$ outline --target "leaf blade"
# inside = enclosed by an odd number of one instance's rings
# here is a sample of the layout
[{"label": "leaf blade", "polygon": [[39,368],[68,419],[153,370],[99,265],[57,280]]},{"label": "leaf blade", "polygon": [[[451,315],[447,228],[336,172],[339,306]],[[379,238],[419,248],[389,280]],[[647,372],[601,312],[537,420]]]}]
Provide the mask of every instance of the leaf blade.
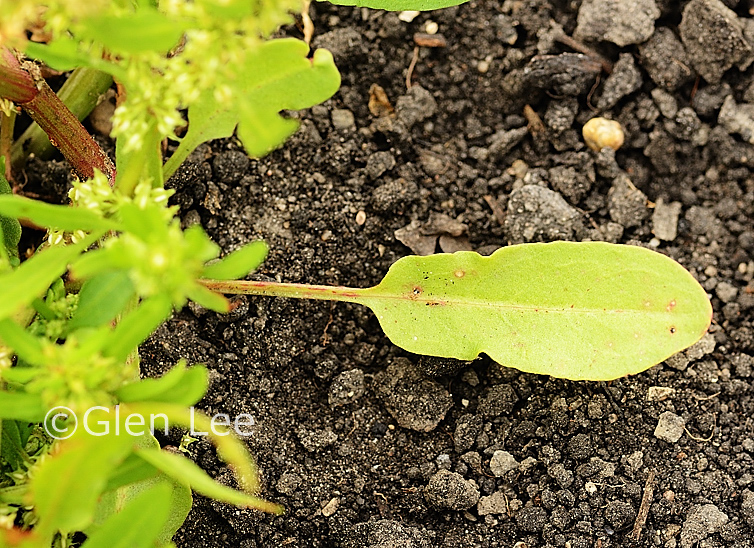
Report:
[{"label": "leaf blade", "polygon": [[705,333],[711,318],[711,307],[703,289],[687,271],[672,259],[644,248],[602,243],[555,242],[546,244],[525,244],[503,248],[486,258],[472,252],[403,258],[395,263],[379,285],[366,291],[356,301],[373,309],[389,339],[410,352],[471,360],[483,352],[499,363],[528,372],[578,380],[608,380],[640,372],[696,342]]}]

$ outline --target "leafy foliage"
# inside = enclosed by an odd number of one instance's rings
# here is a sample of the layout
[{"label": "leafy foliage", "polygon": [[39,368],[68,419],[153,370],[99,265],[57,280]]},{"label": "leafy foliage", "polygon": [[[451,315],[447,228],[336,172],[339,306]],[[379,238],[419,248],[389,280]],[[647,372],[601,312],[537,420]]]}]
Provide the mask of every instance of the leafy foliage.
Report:
[{"label": "leafy foliage", "polygon": [[360,294],[354,301],[372,308],[389,338],[398,346],[415,353],[471,360],[483,352],[499,363],[528,372],[578,380],[609,380],[643,371],[696,342],[708,329],[712,312],[706,292],[692,276],[676,262],[663,255],[641,247],[592,242],[555,242],[547,244],[525,244],[501,248],[488,258],[469,251],[423,257],[405,257],[396,262],[379,285]]},{"label": "leafy foliage", "polygon": [[[485,259],[474,254],[400,259],[378,287],[362,290],[236,281],[259,267],[268,247],[255,241],[219,259],[220,250],[199,226],[182,229],[163,183],[201,142],[235,133],[251,155],[263,155],[282,143],[298,126],[280,111],[306,108],[335,94],[341,80],[330,53],[293,39],[268,39],[300,4],[299,0],[90,0],[33,0],[5,5],[0,24],[2,43],[60,70],[84,68],[108,73],[124,88],[114,118],[117,172],[87,164],[90,179],[73,181],[70,206],[51,205],[12,194],[9,182],[0,177],[0,546],[69,547],[76,532],[85,534],[84,548],[104,546],[166,546],[190,510],[192,490],[220,501],[270,512],[281,512],[279,505],[261,499],[256,466],[242,441],[192,408],[208,390],[207,368],[180,361],[159,379],[140,379],[138,347],[157,327],[190,300],[219,313],[229,310],[229,301],[217,290],[348,300],[372,307],[393,342],[411,351],[470,359],[481,353],[525,370],[575,378],[611,378],[643,369],[699,338],[709,321],[709,304],[693,279],[674,262],[645,250],[596,244],[512,247]],[[238,490],[220,485],[184,456],[162,449],[152,433],[170,425],[204,430],[236,475]],[[342,4],[387,9],[435,9],[460,3],[456,0],[344,0]],[[47,230],[47,239],[22,263],[18,250],[22,228],[18,218]],[[41,16],[48,42],[28,43],[25,30]],[[163,165],[162,144],[165,137],[180,141],[174,155]],[[10,72],[0,63],[1,89],[14,89]],[[175,134],[188,110],[188,129],[180,140]],[[24,94],[36,90],[32,74],[26,74]],[[68,137],[86,131],[78,126],[61,128]],[[85,162],[72,146],[67,156]],[[3,60],[16,55],[3,48]],[[634,363],[625,356],[638,349]],[[107,76],[82,82],[109,81]]]}]

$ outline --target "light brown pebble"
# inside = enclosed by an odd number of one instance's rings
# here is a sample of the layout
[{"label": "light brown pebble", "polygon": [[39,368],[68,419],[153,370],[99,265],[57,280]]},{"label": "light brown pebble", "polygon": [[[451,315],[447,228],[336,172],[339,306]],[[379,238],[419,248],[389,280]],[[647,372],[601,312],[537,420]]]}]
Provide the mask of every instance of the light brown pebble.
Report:
[{"label": "light brown pebble", "polygon": [[588,147],[595,151],[599,151],[606,147],[617,150],[624,144],[624,132],[619,122],[600,117],[590,119],[583,127],[582,132],[584,140]]}]

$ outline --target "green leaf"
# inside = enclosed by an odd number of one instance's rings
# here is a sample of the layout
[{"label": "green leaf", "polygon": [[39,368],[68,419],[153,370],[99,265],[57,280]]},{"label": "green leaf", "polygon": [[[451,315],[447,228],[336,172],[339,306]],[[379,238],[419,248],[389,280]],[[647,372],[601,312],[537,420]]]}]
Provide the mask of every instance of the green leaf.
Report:
[{"label": "green leaf", "polygon": [[696,342],[708,329],[712,311],[705,291],[685,268],[666,256],[644,248],[595,242],[581,243],[558,242],[543,244],[527,244],[504,247],[487,258],[472,252],[403,258],[393,264],[380,285],[357,292],[351,300],[372,308],[387,336],[398,346],[415,353],[471,360],[483,352],[501,364],[528,372],[578,380],[608,380],[641,372]]},{"label": "green leaf", "polygon": [[100,15],[89,17],[84,20],[85,33],[82,37],[101,43],[112,52],[124,54],[137,54],[153,51],[161,53],[165,53],[178,43],[186,27],[186,23],[161,13],[154,8],[142,7],[137,12],[123,15]]},{"label": "green leaf", "polygon": [[[21,235],[21,227],[16,217],[12,215],[4,215],[0,210],[0,233],[2,245],[8,258],[18,258],[18,246]],[[12,195],[12,190],[4,175],[5,171],[5,157],[0,155],[0,199],[7,195]]]},{"label": "green leaf", "polygon": [[421,11],[427,11],[440,9],[465,3],[468,0],[328,0],[335,5],[364,7],[392,11],[404,11],[408,10]]},{"label": "green leaf", "polygon": [[111,321],[122,312],[135,294],[135,289],[126,270],[102,273],[86,281],[81,288],[78,307],[67,327],[69,332],[77,329],[91,327],[98,327]]},{"label": "green leaf", "polygon": [[3,457],[13,470],[20,468],[28,456],[24,450],[24,446],[25,442],[22,441],[17,421],[5,419],[1,421],[2,439],[1,447],[0,451]]},{"label": "green leaf", "polygon": [[79,53],[78,48],[78,42],[71,38],[65,37],[61,37],[47,44],[32,42],[27,42],[25,52],[30,57],[42,61],[52,68],[61,71],[69,71],[87,64],[88,57]]},{"label": "green leaf", "polygon": [[154,545],[171,513],[171,506],[173,495],[172,485],[165,481],[161,481],[150,486],[134,496],[125,505],[118,513],[112,514],[108,520],[89,535],[82,548],[150,548]]},{"label": "green leaf", "polygon": [[172,307],[169,297],[165,295],[156,295],[142,301],[136,309],[125,315],[109,337],[112,342],[103,350],[103,354],[122,361],[126,360],[130,353],[135,349],[164,321],[171,315]]},{"label": "green leaf", "polygon": [[219,261],[209,265],[205,266],[202,276],[204,278],[223,280],[234,280],[245,276],[257,269],[267,257],[268,248],[264,241],[255,241],[235,251],[224,257]]},{"label": "green leaf", "polygon": [[[110,434],[102,437],[96,437],[87,433],[81,427],[71,438],[64,441],[58,446],[58,451],[39,464],[30,483],[33,504],[39,517],[37,528],[41,535],[50,534],[56,531],[79,531],[89,526],[93,520],[98,499],[106,486],[109,475],[131,450],[134,438],[129,435],[114,435],[113,422],[109,422]],[[89,422],[95,425],[93,417]]]},{"label": "green leaf", "polygon": [[175,403],[190,406],[196,404],[204,395],[208,387],[208,374],[205,366],[197,365],[190,368],[185,368],[185,362],[181,361],[159,379],[144,379],[137,382],[124,385],[115,392],[120,402],[136,402],[141,401]]},{"label": "green leaf", "polygon": [[[43,354],[43,347],[41,339],[26,330],[13,320],[9,318],[0,320],[0,341],[10,348],[21,358],[27,362],[34,365],[40,365],[45,364],[46,360]],[[3,371],[4,378],[7,378],[7,374],[13,371]]]},{"label": "green leaf", "polygon": [[28,219],[40,226],[66,231],[82,230],[87,231],[99,230],[104,231],[118,229],[118,225],[112,221],[108,220],[93,212],[85,209],[59,205],[54,205],[20,196],[15,196],[2,195],[0,199],[0,214],[11,217]]},{"label": "green leaf", "polygon": [[230,311],[230,304],[226,297],[220,294],[211,291],[200,285],[194,285],[188,292],[188,297],[193,301],[207,309],[222,313],[226,313]]},{"label": "green leaf", "polygon": [[334,64],[332,56],[327,50],[318,49],[311,59],[307,58],[309,46],[302,41],[290,38],[267,41],[247,56],[245,67],[239,71],[239,77],[234,88],[235,96],[233,102],[218,102],[213,90],[205,91],[198,101],[188,109],[189,128],[173,155],[164,166],[165,180],[175,171],[192,150],[204,141],[231,136],[236,126],[239,122],[239,134],[249,154],[259,157],[275,148],[298,127],[295,121],[283,119],[278,113],[285,109],[303,109],[328,99],[336,92],[340,84],[340,76]]},{"label": "green leaf", "polygon": [[281,513],[280,506],[251,495],[233,489],[216,482],[193,462],[181,456],[163,451],[157,450],[141,449],[136,452],[141,458],[177,481],[187,484],[196,492],[219,501],[245,507],[253,508],[268,512]]},{"label": "green leaf", "polygon": [[78,243],[62,247],[54,247],[45,249],[37,253],[11,272],[0,275],[0,319],[4,319],[18,312],[21,307],[28,305],[46,290],[55,279],[60,277],[66,270],[69,263],[100,236],[97,234],[93,234]]}]

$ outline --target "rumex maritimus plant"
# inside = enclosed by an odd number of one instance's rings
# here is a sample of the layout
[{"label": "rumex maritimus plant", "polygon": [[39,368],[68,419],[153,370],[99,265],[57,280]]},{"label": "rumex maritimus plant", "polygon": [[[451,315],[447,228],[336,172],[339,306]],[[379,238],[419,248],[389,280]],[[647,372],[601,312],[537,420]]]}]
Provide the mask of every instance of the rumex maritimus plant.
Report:
[{"label": "rumex maritimus plant", "polygon": [[[337,89],[338,77],[330,55],[292,39],[264,40],[296,5],[277,2],[93,3],[82,12],[62,2],[47,6],[48,43],[8,43],[59,70],[80,68],[110,73],[125,91],[113,122],[117,156],[113,165],[71,116],[53,117],[61,109],[29,63],[6,49],[0,94],[33,114],[81,175],[71,191],[71,207],[50,205],[12,195],[0,199],[5,247],[0,298],[0,336],[5,346],[0,414],[3,418],[3,452],[14,484],[3,485],[6,518],[5,542],[32,546],[67,545],[76,530],[87,534],[86,546],[166,544],[190,505],[190,489],[227,502],[272,511],[280,508],[256,497],[259,488],[253,464],[243,445],[232,437],[214,436],[220,454],[236,467],[240,491],[218,485],[187,460],[159,449],[151,435],[119,437],[113,433],[130,425],[107,411],[118,405],[122,415],[164,415],[167,422],[185,425],[192,420],[188,410],[206,391],[206,369],[180,363],[161,379],[138,379],[138,346],[157,326],[190,299],[212,310],[227,311],[229,302],[220,294],[238,292],[350,300],[373,307],[389,337],[407,350],[470,359],[482,352],[522,369],[572,378],[611,378],[642,370],[699,338],[709,322],[709,303],[692,278],[673,262],[649,251],[618,246],[562,244],[510,247],[489,258],[466,254],[400,260],[376,289],[352,289],[237,281],[261,264],[267,249],[261,243],[250,244],[214,263],[220,251],[197,226],[182,232],[162,183],[197,144],[236,133],[251,155],[262,155],[283,141],[296,127],[278,111],[302,108],[327,98]],[[95,438],[79,431],[63,442],[51,442],[38,425],[49,409],[63,405],[78,414],[98,406],[111,434]],[[49,229],[48,242],[24,263],[17,260],[17,217]],[[173,156],[163,165],[159,144],[183,123],[179,108],[187,109],[188,128]],[[429,2],[397,6],[387,2],[375,7],[438,7]],[[120,538],[124,522],[137,537]]]}]

